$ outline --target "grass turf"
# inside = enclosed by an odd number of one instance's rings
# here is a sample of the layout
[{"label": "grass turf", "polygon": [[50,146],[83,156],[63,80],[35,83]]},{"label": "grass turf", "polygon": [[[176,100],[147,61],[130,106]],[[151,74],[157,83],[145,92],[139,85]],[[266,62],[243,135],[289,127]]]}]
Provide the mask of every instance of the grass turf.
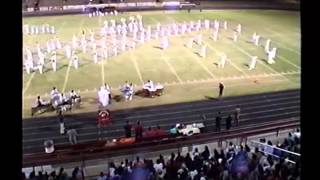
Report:
[{"label": "grass turf", "polygon": [[[91,55],[79,53],[80,67],[77,71],[72,66],[68,71],[68,61],[65,57],[63,49],[58,51],[58,71],[53,73],[50,69],[41,75],[37,72],[30,75],[23,73],[23,116],[27,117],[30,113],[30,107],[37,94],[44,96],[54,85],[60,90],[68,91],[72,89],[80,90],[85,98],[83,108],[75,112],[82,112],[96,110],[96,92],[91,92],[105,81],[113,87],[115,94],[119,94],[118,88],[126,80],[140,86],[142,82],[150,79],[156,82],[167,83],[183,83],[166,87],[166,93],[161,97],[153,99],[145,99],[135,98],[131,103],[114,103],[111,108],[114,109],[188,101],[204,99],[206,95],[214,95],[213,88],[221,78],[248,76],[292,71],[296,72],[300,71],[300,13],[289,11],[261,10],[212,10],[208,11],[188,13],[184,11],[172,12],[157,11],[153,12],[141,12],[144,24],[155,26],[158,21],[163,25],[175,22],[194,21],[207,19],[211,20],[228,21],[228,31],[221,29],[219,35],[219,40],[215,43],[210,37],[213,30],[203,30],[184,35],[169,38],[170,48],[164,51],[154,47],[160,45],[160,40],[151,40],[142,45],[137,45],[136,49],[121,53],[117,56],[110,58],[102,64],[94,64]],[[62,43],[70,42],[73,34],[79,35],[82,29],[94,29],[97,33],[104,20],[117,19],[119,23],[121,17],[127,17],[138,14],[133,12],[122,14],[116,17],[96,17],[91,19],[84,15],[74,15],[41,17],[23,18],[23,24],[43,24],[47,23],[55,26]],[[296,88],[300,88],[300,74],[281,76],[263,78],[260,84],[253,84],[251,79],[240,79],[227,81],[226,96],[281,90]],[[278,48],[278,56],[274,65],[269,65],[265,63],[266,56],[262,47],[257,47],[247,42],[251,37],[254,31],[263,37],[260,42],[264,45],[266,38],[271,38],[271,46]],[[207,47],[207,58],[199,58],[198,53],[201,47],[195,44],[191,50],[184,46],[188,39],[200,33],[203,34],[203,40]],[[36,47],[36,41],[44,47],[47,40],[53,38],[55,35],[24,35],[23,40],[24,47]],[[216,64],[219,60],[219,52],[225,52],[231,61],[224,69],[217,69]],[[242,24],[242,35],[237,43],[233,43],[231,39],[234,29],[238,23]],[[248,64],[252,55],[258,55],[259,63],[254,71],[248,71]],[[210,83],[195,83],[184,84],[192,81],[201,81],[210,79],[216,80]],[[50,68],[50,64],[45,65]]]}]

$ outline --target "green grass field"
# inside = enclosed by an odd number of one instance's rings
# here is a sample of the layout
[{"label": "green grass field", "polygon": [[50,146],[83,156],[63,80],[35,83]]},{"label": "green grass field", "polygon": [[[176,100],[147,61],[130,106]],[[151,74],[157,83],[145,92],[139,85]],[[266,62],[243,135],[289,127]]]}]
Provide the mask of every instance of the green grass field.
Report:
[{"label": "green grass field", "polygon": [[[102,64],[94,64],[90,55],[81,53],[78,54],[80,61],[80,67],[77,71],[72,67],[68,69],[68,61],[65,57],[63,50],[58,51],[58,71],[53,73],[50,69],[42,75],[37,72],[30,74],[23,73],[23,116],[28,118],[31,104],[35,101],[35,95],[41,95],[44,99],[48,99],[47,95],[53,86],[66,91],[73,89],[79,90],[84,99],[83,107],[72,113],[97,111],[96,94],[96,89],[106,82],[112,86],[114,94],[119,94],[119,87],[126,80],[135,83],[139,89],[143,81],[150,79],[164,84],[166,92],[163,96],[152,99],[135,97],[132,102],[118,102],[111,105],[110,109],[118,109],[206,99],[206,96],[216,96],[218,82],[223,81],[226,86],[226,96],[230,96],[300,88],[300,13],[289,11],[263,10],[213,10],[211,11],[194,12],[188,13],[183,11],[173,12],[156,11],[152,12],[141,12],[144,24],[154,26],[159,22],[163,25],[175,22],[179,23],[207,19],[211,20],[228,21],[228,31],[221,29],[219,35],[219,39],[216,43],[210,38],[213,30],[203,30],[188,34],[170,37],[170,47],[163,51],[155,47],[160,45],[160,40],[151,40],[139,45],[133,50],[123,52],[116,56],[110,58]],[[121,17],[127,18],[138,13],[124,13],[116,17],[101,17],[89,18],[84,15],[74,15],[41,17],[23,18],[23,24],[43,24],[47,23],[56,27],[57,35],[63,43],[71,41],[73,34],[79,35],[82,29],[88,30],[93,28],[97,33],[105,20],[117,19],[119,23]],[[265,45],[265,38],[271,38],[271,47],[278,47],[277,53],[276,64],[269,65],[264,61],[267,57],[262,46],[257,47],[247,41],[251,39],[253,32],[257,32],[262,38],[260,44]],[[201,58],[196,54],[201,47],[196,45],[191,50],[184,46],[188,39],[200,33],[202,34],[204,43],[207,47],[207,58]],[[24,35],[23,40],[24,47],[36,47],[36,41],[44,47],[47,40],[53,38],[55,35]],[[218,69],[215,64],[218,60],[221,52],[226,53],[231,62],[223,69]],[[234,43],[231,39],[234,29],[238,23],[242,23],[242,34],[238,42]],[[249,71],[247,66],[252,55],[256,55],[259,59],[255,70]],[[53,115],[52,113],[47,113],[42,116]],[[258,84],[252,81],[258,79]],[[45,66],[50,67],[50,63]]]}]

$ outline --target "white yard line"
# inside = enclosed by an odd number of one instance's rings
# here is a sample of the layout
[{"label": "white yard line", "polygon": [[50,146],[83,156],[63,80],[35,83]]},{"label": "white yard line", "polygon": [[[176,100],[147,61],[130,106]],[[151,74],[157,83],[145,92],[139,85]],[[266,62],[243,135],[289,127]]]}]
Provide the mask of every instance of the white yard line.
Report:
[{"label": "white yard line", "polygon": [[66,74],[63,86],[62,91],[63,92],[64,92],[68,81],[70,69],[71,67],[71,61],[69,61],[69,62]]},{"label": "white yard line", "polygon": [[[177,82],[171,83],[163,83],[164,86],[172,86],[196,84],[206,83],[210,83],[214,82],[232,80],[245,80],[261,78],[266,78],[282,76],[291,75],[301,74],[301,72],[299,71],[291,71],[289,72],[275,73],[265,74],[267,73],[257,75],[241,76],[228,77],[216,79],[212,78],[213,79],[196,80],[190,81],[185,81],[181,83],[175,83]],[[86,89],[88,90],[83,90],[79,93],[84,94],[96,92],[96,90],[90,90]],[[30,95],[31,96],[24,97],[25,99],[29,99],[35,97]],[[281,79],[277,81],[286,81],[288,80],[286,79]],[[48,97],[48,94],[44,95],[41,97]],[[140,88],[143,86],[136,86],[136,88]],[[271,82],[276,81],[276,80],[273,79]]]},{"label": "white yard line", "polygon": [[[212,78],[216,78],[216,77],[205,65],[201,62],[202,60],[195,54],[191,52],[190,52],[189,48],[188,50],[184,50],[196,58],[195,61],[209,74]],[[193,57],[192,59],[194,59]]]},{"label": "white yard line", "polygon": [[[244,54],[250,57],[250,58],[253,56],[249,54],[251,53],[249,53],[240,47],[239,47],[233,43],[232,42],[229,44],[233,44],[231,45],[235,47]],[[265,62],[258,61],[260,65],[261,63],[263,65],[272,71],[276,73],[279,73],[277,71],[265,64],[263,63]],[[282,76],[284,78],[290,81],[291,83],[292,81],[287,78],[288,77]]]},{"label": "white yard line", "polygon": [[34,76],[36,73],[37,72],[33,72],[31,76],[27,82],[27,83],[23,91],[23,96],[25,93],[28,89]]},{"label": "white yard line", "polygon": [[[284,49],[288,50],[295,53],[299,55],[300,55],[302,54],[298,51],[294,49],[288,47],[282,43],[278,42],[279,41],[274,41],[274,43],[279,45]],[[279,38],[283,38],[284,36],[281,34],[273,30],[267,28],[266,30],[273,34],[277,35]],[[272,40],[271,43],[273,42]]]},{"label": "white yard line", "polygon": [[[64,84],[63,85],[62,92],[64,92],[69,78],[70,69],[72,65],[70,60],[68,60],[68,66],[67,71],[65,77]],[[84,22],[83,18],[80,23],[79,30],[80,28],[80,31],[83,26]]]},{"label": "white yard line", "polygon": [[106,83],[105,82],[105,78],[104,65],[105,60],[104,59],[101,63],[101,70],[102,80],[102,84]]},{"label": "white yard line", "polygon": [[282,56],[278,55],[278,57],[286,62],[300,70],[301,68],[301,67],[293,63],[289,60],[286,58]]},{"label": "white yard line", "polygon": [[135,57],[132,56],[132,54],[131,50],[129,50],[130,52],[130,58],[132,61],[134,65],[139,78],[142,85],[144,84],[144,83],[140,70],[137,62],[135,58]]},{"label": "white yard line", "polygon": [[[228,62],[235,68],[239,71],[247,76],[248,74],[236,65],[233,63],[232,62],[230,59],[229,61],[226,62]],[[208,43],[203,42],[205,43],[203,44],[206,44],[209,48],[213,50],[217,56],[219,56],[219,52],[220,54],[221,52],[217,50],[212,46]]]},{"label": "white yard line", "polygon": [[162,58],[164,61],[169,67],[169,68],[174,75],[175,75],[181,85],[183,82],[177,73],[173,66],[168,62],[168,58],[162,55]]}]

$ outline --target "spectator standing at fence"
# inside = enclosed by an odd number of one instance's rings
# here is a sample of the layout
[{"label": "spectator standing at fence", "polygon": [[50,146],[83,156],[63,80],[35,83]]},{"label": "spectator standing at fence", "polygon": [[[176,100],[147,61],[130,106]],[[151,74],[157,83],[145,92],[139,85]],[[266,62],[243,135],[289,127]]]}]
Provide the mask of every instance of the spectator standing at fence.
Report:
[{"label": "spectator standing at fence", "polygon": [[140,140],[142,137],[143,132],[143,128],[141,124],[140,125],[140,121],[137,121],[137,124],[135,128],[135,132],[136,140]]},{"label": "spectator standing at fence", "polygon": [[222,120],[221,116],[221,112],[218,112],[218,114],[216,118],[216,131],[220,131],[221,129],[221,118]]},{"label": "spectator standing at fence", "polygon": [[124,125],[125,135],[126,138],[130,138],[131,137],[131,133],[132,125],[130,125],[128,119],[126,122],[126,125]]},{"label": "spectator standing at fence", "polygon": [[226,128],[228,131],[231,127],[232,117],[233,116],[229,115],[226,120]]},{"label": "spectator standing at fence", "polygon": [[234,119],[235,117],[235,125],[238,126],[239,125],[240,113],[240,108],[238,105],[235,109],[234,117],[235,115]]},{"label": "spectator standing at fence", "polygon": [[223,94],[224,89],[224,85],[221,81],[219,84],[219,99],[221,99]]},{"label": "spectator standing at fence", "polygon": [[62,110],[59,110],[58,118],[60,123],[60,133],[61,135],[65,133],[65,130],[64,117],[62,113]]},{"label": "spectator standing at fence", "polygon": [[78,134],[76,130],[76,129],[71,128],[67,131],[68,139],[69,137],[69,141],[73,146],[73,144],[77,144],[77,138]]}]

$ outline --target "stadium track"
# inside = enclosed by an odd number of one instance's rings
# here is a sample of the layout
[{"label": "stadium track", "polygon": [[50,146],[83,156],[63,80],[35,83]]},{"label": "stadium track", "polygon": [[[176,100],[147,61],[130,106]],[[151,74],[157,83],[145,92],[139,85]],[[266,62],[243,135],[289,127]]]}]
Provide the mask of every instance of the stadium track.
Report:
[{"label": "stadium track", "polygon": [[[222,124],[222,129],[224,129],[225,119],[227,115],[233,112],[236,105],[240,105],[241,109],[241,115],[240,126],[245,126],[291,118],[300,118],[300,90],[289,90],[279,92],[226,98],[220,101],[212,100],[206,100],[194,102],[156,106],[144,108],[139,108],[123,110],[112,112],[113,124],[103,129],[102,136],[110,139],[122,136],[124,135],[123,126],[128,119],[132,125],[139,119],[145,128],[158,125],[162,128],[166,130],[177,123],[185,123],[202,122],[201,114],[205,114],[208,119],[204,122],[206,126],[206,131],[213,131],[215,128],[215,117],[218,111],[222,112],[223,119]],[[47,117],[43,118],[23,119],[23,154],[41,152],[43,151],[43,142],[47,139],[53,139],[56,145],[69,143],[66,135],[59,135],[59,120],[55,117]],[[76,128],[79,134],[78,138],[79,142],[95,141],[98,137],[98,131],[96,121],[96,112],[93,113],[76,114],[65,117],[65,123],[67,127],[71,125],[74,128]]]}]

